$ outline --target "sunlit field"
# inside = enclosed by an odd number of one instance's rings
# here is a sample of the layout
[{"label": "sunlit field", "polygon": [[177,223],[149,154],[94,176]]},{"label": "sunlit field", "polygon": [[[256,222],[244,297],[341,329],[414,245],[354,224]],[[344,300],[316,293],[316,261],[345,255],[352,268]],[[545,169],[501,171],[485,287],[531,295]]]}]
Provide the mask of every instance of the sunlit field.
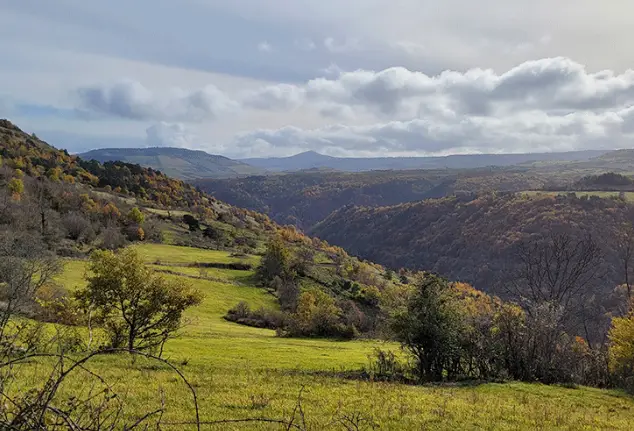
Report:
[{"label": "sunlit field", "polygon": [[[581,429],[630,430],[634,421],[634,399],[619,392],[587,388],[574,389],[523,383],[456,384],[418,387],[348,378],[345,371],[359,371],[369,364],[369,356],[376,347],[398,349],[397,345],[375,341],[335,341],[323,339],[297,339],[277,337],[274,331],[247,327],[226,321],[221,317],[239,301],[246,301],[252,306],[276,307],[275,298],[264,290],[253,286],[250,272],[210,268],[203,271],[185,264],[236,261],[229,253],[161,245],[143,245],[138,247],[148,263],[158,270],[168,270],[167,277],[184,277],[206,295],[203,303],[187,312],[185,326],[177,338],[167,342],[163,357],[180,369],[196,391],[202,421],[250,418],[290,419],[299,399],[307,429],[507,429]],[[160,408],[162,396],[167,410],[162,421],[175,424],[164,429],[195,429],[190,425],[178,424],[195,419],[191,393],[176,373],[160,362],[122,354],[96,357],[86,367],[102,377],[125,399],[125,413],[131,417]],[[83,283],[85,261],[68,260],[58,281],[72,290]],[[202,429],[285,429],[278,424],[255,422],[207,425]],[[25,385],[41,382],[37,377],[44,367],[32,365],[22,369]],[[87,385],[86,373],[79,372],[67,385],[75,389]],[[246,257],[254,264],[258,257]],[[352,420],[357,428],[347,428]]]}]

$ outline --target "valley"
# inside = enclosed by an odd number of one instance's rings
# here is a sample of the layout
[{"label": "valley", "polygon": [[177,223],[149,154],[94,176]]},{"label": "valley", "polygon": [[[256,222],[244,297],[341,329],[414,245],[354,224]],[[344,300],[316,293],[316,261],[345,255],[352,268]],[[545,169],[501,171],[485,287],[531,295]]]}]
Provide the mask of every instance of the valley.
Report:
[{"label": "valley", "polygon": [[[484,429],[628,429],[634,415],[627,374],[628,354],[619,349],[628,345],[628,299],[621,269],[621,247],[634,213],[627,199],[629,182],[625,175],[597,176],[595,167],[559,169],[557,174],[520,167],[461,170],[374,171],[357,173],[311,172],[221,180],[202,180],[198,188],[153,169],[118,161],[102,163],[68,155],[3,120],[0,177],[0,284],[3,288],[5,344],[0,345],[2,394],[13,403],[4,409],[4,420],[29,425],[43,398],[50,407],[39,412],[54,423],[60,417],[86,429],[100,417],[114,429],[136,423],[168,429]],[[518,252],[527,243],[535,253],[555,253],[551,259],[573,269],[560,271],[547,260],[541,270],[558,275],[564,287],[532,284],[522,273]],[[560,295],[555,307],[541,295]],[[621,189],[603,192],[606,181]],[[533,302],[522,302],[534,290]],[[584,289],[568,289],[572,281]],[[207,195],[206,186],[218,188]]]}]

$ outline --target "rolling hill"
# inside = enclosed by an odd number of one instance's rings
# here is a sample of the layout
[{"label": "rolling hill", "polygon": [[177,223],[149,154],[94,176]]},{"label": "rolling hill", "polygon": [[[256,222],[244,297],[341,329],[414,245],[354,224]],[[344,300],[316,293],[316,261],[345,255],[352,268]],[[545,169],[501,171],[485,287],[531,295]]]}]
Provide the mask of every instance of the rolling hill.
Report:
[{"label": "rolling hill", "polygon": [[486,292],[506,296],[505,278],[517,263],[517,248],[528,241],[542,240],[550,232],[568,232],[576,238],[582,238],[589,234],[598,241],[603,250],[602,293],[607,296],[623,280],[619,269],[617,243],[623,224],[634,222],[634,208],[624,200],[584,196],[539,194],[530,196],[520,193],[492,193],[487,195],[450,197],[376,208],[347,206],[333,213],[309,232],[314,235],[346,249],[349,253],[396,269],[400,267],[423,269],[436,272],[451,279],[465,281]]},{"label": "rolling hill", "polygon": [[302,229],[309,229],[334,211],[346,205],[373,206],[386,206],[455,194],[497,191],[515,191],[539,189],[545,185],[550,176],[542,172],[531,171],[521,168],[482,168],[470,170],[416,170],[349,172],[304,171],[264,177],[250,177],[221,180],[211,179],[198,180],[193,183],[219,199],[234,205],[265,213],[278,223],[294,225]]},{"label": "rolling hill", "polygon": [[[33,262],[56,251],[63,258],[51,284],[36,292],[55,308],[20,309],[18,335],[34,333],[36,353],[10,360],[10,385],[5,385],[4,421],[24,404],[30,413],[39,394],[47,394],[46,418],[64,416],[63,425],[38,429],[100,429],[104,428],[63,426],[80,420],[125,421],[133,426],[112,426],[108,429],[132,429],[148,418],[157,418],[157,429],[196,429],[196,425],[218,425],[218,429],[335,429],[416,429],[432,426],[439,429],[492,428],[527,429],[573,428],[629,429],[634,408],[631,398],[620,392],[580,387],[576,389],[516,382],[503,384],[477,379],[475,384],[406,385],[382,371],[369,357],[380,349],[396,371],[412,356],[392,341],[372,338],[382,333],[370,325],[411,309],[408,298],[429,275],[404,271],[397,275],[376,264],[350,257],[344,250],[271,222],[265,215],[229,206],[190,185],[149,168],[123,162],[87,161],[51,146],[4,120],[0,120],[0,254],[12,262]],[[482,199],[450,198],[426,201],[418,219],[406,211],[419,203],[373,210],[348,207],[330,216],[318,229],[341,235],[335,241],[372,241],[382,259],[390,241],[394,246],[423,237],[427,247],[458,264],[468,262],[460,250],[499,262],[496,251],[515,239],[513,232],[500,236],[514,222],[526,236],[547,225],[554,218],[579,223],[579,229],[606,228],[599,232],[607,238],[614,221],[622,219],[626,204],[617,200],[582,200],[572,203],[549,197],[535,209],[507,195]],[[201,292],[201,304],[187,309],[178,335],[161,346],[158,358],[149,354],[130,361],[130,352],[93,349],[114,345],[113,328],[76,313],[72,294],[85,285],[90,271],[85,258],[95,248],[118,248],[132,243],[143,260],[143,266]],[[465,333],[464,364],[471,363],[476,354],[497,365],[496,351],[482,352],[480,340],[494,340],[495,346],[504,347],[494,328],[483,326],[490,338],[479,338],[480,323],[496,317],[500,303],[461,283],[447,283],[452,300],[466,315],[456,329]],[[363,330],[364,340],[342,341],[320,331],[301,337],[287,331],[294,320],[301,331],[327,328]],[[422,245],[410,242],[412,256],[392,256],[414,266]],[[262,267],[281,270],[269,285],[262,285]],[[281,316],[277,332],[259,322]],[[110,234],[126,240],[112,247],[104,241]],[[520,323],[503,333],[520,335],[526,326]],[[4,277],[0,284],[21,283],[21,279]],[[49,372],[52,359],[60,356],[59,368]],[[245,312],[243,320],[230,320],[231,313]],[[20,351],[11,344],[6,351],[13,355]],[[459,238],[442,249],[453,234]],[[43,339],[50,333],[56,345]],[[26,250],[44,255],[22,255]],[[35,429],[27,423],[17,429]],[[292,306],[292,291],[299,296]],[[493,225],[485,233],[486,219]],[[481,266],[482,259],[468,264]]]},{"label": "rolling hill", "polygon": [[601,155],[607,151],[595,150],[579,151],[555,153],[509,154],[485,154],[453,155],[438,157],[388,157],[366,158],[343,158],[327,156],[313,151],[304,152],[290,157],[274,158],[252,158],[239,160],[247,164],[271,171],[294,171],[313,168],[329,168],[342,171],[353,172],[375,170],[430,169],[454,169],[477,168],[491,166],[508,166],[533,162],[562,162],[585,161]]},{"label": "rolling hill", "polygon": [[153,148],[140,148],[136,149],[124,148],[117,148],[99,149],[80,154],[81,158],[87,160],[93,159],[100,162],[113,161],[121,161],[159,170],[169,176],[185,180],[189,180],[197,178],[230,178],[243,176],[264,174],[264,170],[223,156],[210,154],[203,151],[198,151],[180,148],[160,147]]}]

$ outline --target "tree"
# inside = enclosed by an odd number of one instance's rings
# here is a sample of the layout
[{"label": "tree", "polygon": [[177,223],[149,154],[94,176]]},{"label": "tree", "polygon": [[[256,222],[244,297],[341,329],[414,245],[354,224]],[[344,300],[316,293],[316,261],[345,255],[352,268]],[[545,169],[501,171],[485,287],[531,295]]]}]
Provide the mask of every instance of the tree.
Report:
[{"label": "tree", "polygon": [[178,279],[167,279],[157,274],[145,265],[140,255],[132,248],[127,248],[116,254],[111,251],[95,251],[91,257],[86,278],[88,285],[77,293],[77,297],[86,309],[92,308],[110,334],[114,347],[125,340],[128,349],[145,349],[162,345],[180,326],[183,310],[199,304],[202,299],[201,293]]},{"label": "tree", "polygon": [[618,376],[622,380],[621,384],[630,390],[634,390],[634,312],[630,311],[627,316],[614,318],[608,335],[610,343],[609,348],[610,371]]},{"label": "tree", "polygon": [[634,228],[631,223],[627,223],[621,230],[617,238],[616,246],[621,267],[623,274],[623,280],[627,290],[628,304],[631,304],[632,296],[632,287],[630,277],[630,273],[633,265],[632,260],[634,257]]},{"label": "tree", "polygon": [[8,187],[10,192],[15,195],[21,195],[24,191],[24,184],[22,180],[18,178],[12,178],[9,182]]},{"label": "tree", "polygon": [[306,275],[311,268],[314,264],[315,257],[315,253],[313,249],[306,247],[302,247],[296,252],[291,264],[294,271],[300,275]]},{"label": "tree", "polygon": [[334,298],[319,289],[312,289],[302,293],[299,297],[295,316],[300,335],[309,335],[326,336],[337,335],[339,331],[337,327],[341,310],[336,304]]},{"label": "tree", "polygon": [[406,309],[399,312],[393,317],[392,328],[396,337],[415,359],[417,375],[421,381],[440,381],[446,371],[451,377],[455,372],[456,361],[459,357],[460,349],[460,334],[462,330],[458,307],[450,285],[447,281],[437,276],[428,274],[421,277],[417,282],[413,293],[407,302]]},{"label": "tree", "polygon": [[34,302],[36,292],[42,287],[51,282],[53,278],[60,270],[59,260],[50,252],[46,248],[40,237],[27,233],[5,230],[0,232],[0,286],[2,293],[3,310],[0,314],[0,340],[4,338],[6,326],[13,314],[24,312],[26,306]]},{"label": "tree", "polygon": [[257,269],[257,274],[258,278],[262,283],[267,285],[271,284],[274,279],[278,277],[282,280],[290,280],[294,278],[294,274],[291,268],[292,260],[292,255],[290,251],[286,246],[281,239],[276,237],[269,242],[266,252],[262,259],[260,264]]},{"label": "tree", "polygon": [[563,317],[569,316],[571,309],[584,294],[588,293],[599,275],[599,270],[602,257],[602,253],[597,243],[589,236],[579,239],[575,239],[569,234],[551,234],[545,242],[532,241],[521,245],[518,252],[520,267],[510,285],[510,290],[515,296],[535,305],[546,303],[558,308],[563,308]]},{"label": "tree", "polygon": [[144,223],[145,217],[143,213],[137,207],[133,207],[130,211],[127,216],[130,221],[135,224],[140,225]]},{"label": "tree", "polygon": [[189,229],[192,232],[201,230],[200,229],[200,223],[196,218],[189,214],[185,214],[183,217],[183,222],[188,225]]}]

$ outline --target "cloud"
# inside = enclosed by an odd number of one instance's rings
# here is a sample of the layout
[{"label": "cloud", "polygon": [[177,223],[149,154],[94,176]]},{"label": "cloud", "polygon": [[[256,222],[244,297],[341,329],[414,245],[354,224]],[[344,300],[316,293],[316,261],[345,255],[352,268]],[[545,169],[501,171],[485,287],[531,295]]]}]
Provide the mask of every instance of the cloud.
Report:
[{"label": "cloud", "polygon": [[158,94],[148,89],[138,82],[130,80],[125,80],[111,85],[97,85],[79,88],[76,92],[79,102],[78,109],[98,114],[133,120],[180,121],[188,121],[197,122],[205,120],[215,119],[218,115],[235,109],[235,102],[228,97],[214,85],[208,85],[200,89],[192,91],[187,91],[177,88],[171,89],[163,94]]},{"label": "cloud", "polygon": [[361,40],[353,38],[345,39],[341,41],[336,40],[332,37],[328,37],[324,39],[323,44],[326,50],[332,53],[347,53],[355,51],[359,51],[362,49]]},{"label": "cloud", "polygon": [[151,91],[137,81],[122,81],[113,85],[102,85],[80,88],[77,92],[82,110],[129,119],[142,120],[196,122],[215,119],[220,114],[246,109],[271,110],[294,110],[301,106],[313,107],[317,112],[328,112],[357,110],[374,114],[381,118],[406,119],[428,115],[449,116],[497,116],[535,110],[553,113],[566,113],[579,110],[598,111],[619,108],[634,104],[634,69],[618,74],[609,70],[591,73],[581,64],[564,57],[556,57],[524,62],[498,75],[493,70],[476,68],[461,72],[448,70],[433,76],[401,67],[394,67],[378,71],[360,70],[344,72],[330,66],[331,76],[312,79],[302,84],[281,83],[265,86],[230,96],[213,84],[191,91],[173,89],[160,93]]},{"label": "cloud", "polygon": [[261,42],[260,42],[257,47],[258,51],[262,53],[269,53],[273,51],[272,45],[265,41]]},{"label": "cloud", "polygon": [[[404,119],[419,116],[421,112],[428,114],[458,116],[466,115],[487,116],[496,116],[534,110],[569,112],[579,110],[597,111],[622,107],[634,104],[634,70],[628,70],[620,74],[608,70],[591,73],[581,64],[560,56],[525,62],[497,75],[493,70],[476,68],[461,72],[447,70],[434,76],[400,67],[394,67],[378,71],[359,70],[348,72],[340,72],[333,78],[322,77],[310,80],[300,85],[283,84],[265,87],[260,93],[275,97],[275,103],[270,105],[296,107],[299,103],[314,104],[319,110],[324,103],[331,108],[335,105],[367,111],[383,117]],[[267,107],[266,103],[250,104],[261,109]]]},{"label": "cloud", "polygon": [[529,112],[504,118],[488,117],[469,117],[454,121],[444,121],[436,119],[415,119],[407,121],[395,121],[359,126],[334,125],[313,129],[303,129],[291,126],[272,130],[263,129],[241,134],[236,137],[235,145],[246,151],[256,147],[261,152],[283,154],[294,151],[316,150],[332,154],[351,155],[437,155],[467,153],[482,153],[556,151],[567,151],[577,149],[613,148],[627,145],[634,136],[634,107],[598,114],[583,111],[555,117],[542,112]]},{"label": "cloud", "polygon": [[298,86],[286,84],[281,84],[263,87],[242,97],[241,105],[244,107],[265,110],[288,110],[295,109],[304,103],[305,99],[305,90]]},{"label": "cloud", "polygon": [[169,147],[190,148],[194,147],[193,142],[195,140],[195,136],[188,132],[184,125],[180,123],[171,123],[161,122],[156,124],[155,124],[146,129],[146,143],[148,147]]},{"label": "cloud", "polygon": [[[562,56],[524,62],[498,74],[490,69],[473,68],[462,72],[448,70],[432,76],[399,66],[378,71],[356,70],[313,79],[299,84],[284,83],[260,86],[230,94],[212,84],[192,91],[177,90],[151,91],[138,82],[130,81],[79,89],[81,108],[90,112],[122,118],[159,122],[148,130],[148,140],[158,145],[190,146],[193,138],[182,125],[212,120],[225,113],[235,114],[236,123],[265,111],[279,116],[275,127],[251,126],[256,130],[239,133],[233,141],[227,137],[219,146],[246,152],[261,151],[265,153],[311,149],[346,154],[438,154],[480,152],[563,151],[579,148],[627,146],[634,129],[634,70],[619,73],[608,71],[589,72],[583,65]],[[320,121],[299,125],[305,112],[312,112]],[[341,124],[327,124],[333,120]]]}]

